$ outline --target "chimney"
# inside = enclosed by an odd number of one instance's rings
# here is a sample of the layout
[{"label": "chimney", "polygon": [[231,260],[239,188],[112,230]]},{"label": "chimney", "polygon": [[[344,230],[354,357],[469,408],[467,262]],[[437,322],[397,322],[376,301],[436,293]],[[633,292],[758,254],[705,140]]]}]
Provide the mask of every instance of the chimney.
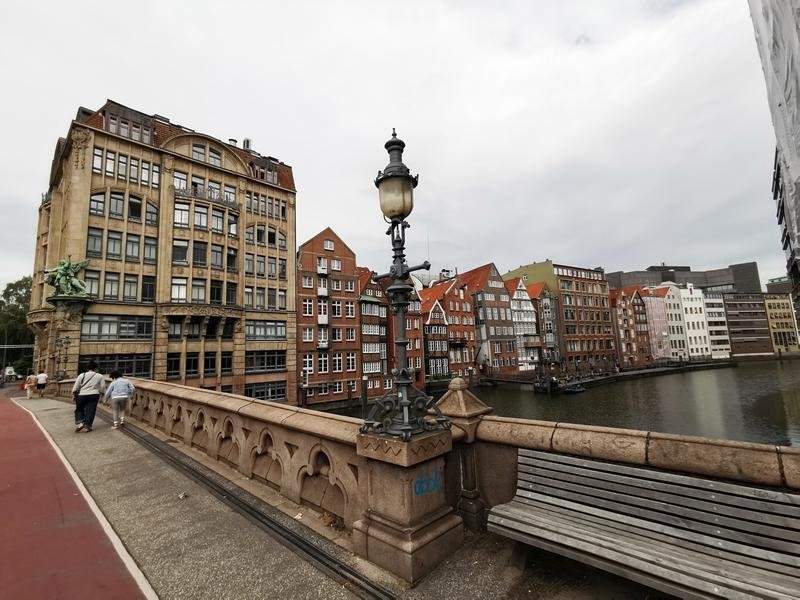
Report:
[{"label": "chimney", "polygon": [[243,149],[247,150],[251,150],[251,139],[249,138],[243,138]]},{"label": "chimney", "polygon": [[233,138],[229,138],[228,143],[229,141],[229,144],[235,147],[237,146],[237,139]]}]

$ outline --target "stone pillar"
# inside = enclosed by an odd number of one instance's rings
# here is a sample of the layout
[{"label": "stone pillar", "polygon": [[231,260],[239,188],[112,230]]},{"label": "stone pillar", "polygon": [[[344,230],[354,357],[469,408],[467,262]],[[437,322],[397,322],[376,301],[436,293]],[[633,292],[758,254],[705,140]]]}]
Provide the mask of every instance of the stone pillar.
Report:
[{"label": "stone pillar", "polygon": [[467,382],[460,378],[452,378],[448,390],[436,404],[443,415],[449,418],[454,427],[461,429],[465,435],[457,446],[460,489],[456,506],[457,512],[471,530],[484,530],[486,521],[486,507],[478,491],[477,466],[474,443],[476,430],[483,416],[493,410],[469,391]]},{"label": "stone pillar", "polygon": [[[51,377],[51,381],[55,383],[55,377],[62,369],[66,371],[67,377],[73,378],[77,376],[80,347],[81,328],[82,318],[91,300],[87,297],[59,296],[51,296],[46,300],[55,307],[49,326],[47,345],[47,357],[46,368]],[[69,337],[69,346],[61,348],[60,353],[54,341],[58,338],[62,338]],[[61,361],[56,364],[56,358],[60,356]],[[62,361],[64,356],[68,357],[66,362]]]},{"label": "stone pillar", "polygon": [[452,450],[452,438],[450,430],[441,430],[415,436],[408,442],[394,438],[372,434],[359,434],[357,440],[357,454],[366,458],[368,483],[367,510],[362,518],[353,524],[353,541],[356,554],[383,567],[413,585],[461,546],[463,539],[463,522],[446,502],[444,484],[444,455]]}]

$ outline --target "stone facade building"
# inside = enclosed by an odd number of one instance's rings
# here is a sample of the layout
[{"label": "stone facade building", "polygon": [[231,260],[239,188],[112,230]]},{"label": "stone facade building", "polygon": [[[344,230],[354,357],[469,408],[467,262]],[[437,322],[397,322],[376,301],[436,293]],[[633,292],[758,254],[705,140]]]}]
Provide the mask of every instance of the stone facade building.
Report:
[{"label": "stone facade building", "polygon": [[359,288],[355,254],[332,229],[327,228],[299,246],[297,262],[297,332],[299,399],[301,405],[342,402],[359,396],[361,372],[361,332],[358,308]]},{"label": "stone facade building", "polygon": [[[234,139],[226,142],[179,125],[160,115],[149,115],[110,101],[98,110],[79,109],[66,137],[57,142],[47,191],[39,208],[32,294],[28,321],[36,335],[34,367],[56,373],[56,347],[64,347],[64,338],[71,338],[60,370],[72,377],[91,359],[98,361],[103,372],[118,369],[127,374],[244,394],[258,398],[291,403],[296,402],[295,287],[295,186],[291,167],[274,158],[256,153],[247,139],[241,148]],[[45,282],[43,270],[66,258],[90,261],[83,274],[91,300],[66,315],[47,300],[54,292]]]},{"label": "stone facade building", "polygon": [[550,260],[519,267],[504,275],[505,279],[521,277],[525,283],[543,282],[552,290],[557,292],[560,306],[562,366],[568,371],[582,373],[592,370],[610,370],[617,359],[609,298],[609,287],[602,269],[592,269],[556,264]]},{"label": "stone facade building", "polygon": [[800,347],[798,343],[798,330],[791,295],[787,294],[765,294],[764,299],[769,327],[775,352],[779,354],[800,352]]},{"label": "stone facade building", "polygon": [[724,294],[723,296],[731,344],[731,357],[742,356],[766,356],[774,353],[771,332],[769,326],[763,294]]}]

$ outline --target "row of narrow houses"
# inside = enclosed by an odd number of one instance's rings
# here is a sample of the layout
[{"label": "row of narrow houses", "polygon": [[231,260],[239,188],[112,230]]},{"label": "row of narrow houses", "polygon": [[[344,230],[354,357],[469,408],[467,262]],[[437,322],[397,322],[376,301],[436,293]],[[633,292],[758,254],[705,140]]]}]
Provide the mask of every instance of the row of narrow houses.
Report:
[{"label": "row of narrow houses", "polygon": [[[56,144],[48,187],[39,207],[29,325],[35,333],[34,366],[57,377],[74,375],[94,359],[105,373],[117,369],[127,374],[299,405],[348,405],[363,397],[374,399],[393,389],[396,323],[387,294],[389,280],[374,280],[373,265],[359,265],[354,251],[329,227],[298,247],[296,240],[296,190],[291,166],[255,150],[250,139],[226,141],[110,100],[98,109],[79,109],[67,132]],[[418,389],[453,377],[575,375],[642,367],[657,363],[799,352],[797,324],[790,296],[775,287],[762,294],[755,262],[698,272],[684,266],[661,265],[634,272],[605,274],[604,270],[547,261],[526,264],[504,274],[491,262],[462,273],[444,271],[426,287],[416,280],[406,319],[407,365]],[[78,299],[60,300],[47,281],[47,271],[66,259],[81,264],[87,294]]]}]

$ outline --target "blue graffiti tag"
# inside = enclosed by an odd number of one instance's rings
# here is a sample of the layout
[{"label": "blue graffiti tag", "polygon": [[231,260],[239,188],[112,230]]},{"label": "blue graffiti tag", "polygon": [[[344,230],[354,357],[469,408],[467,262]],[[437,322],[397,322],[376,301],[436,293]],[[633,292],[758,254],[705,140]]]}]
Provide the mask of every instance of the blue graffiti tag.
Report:
[{"label": "blue graffiti tag", "polygon": [[439,471],[427,475],[423,474],[416,478],[414,482],[414,492],[416,496],[419,496],[442,491],[443,487],[442,475]]}]

